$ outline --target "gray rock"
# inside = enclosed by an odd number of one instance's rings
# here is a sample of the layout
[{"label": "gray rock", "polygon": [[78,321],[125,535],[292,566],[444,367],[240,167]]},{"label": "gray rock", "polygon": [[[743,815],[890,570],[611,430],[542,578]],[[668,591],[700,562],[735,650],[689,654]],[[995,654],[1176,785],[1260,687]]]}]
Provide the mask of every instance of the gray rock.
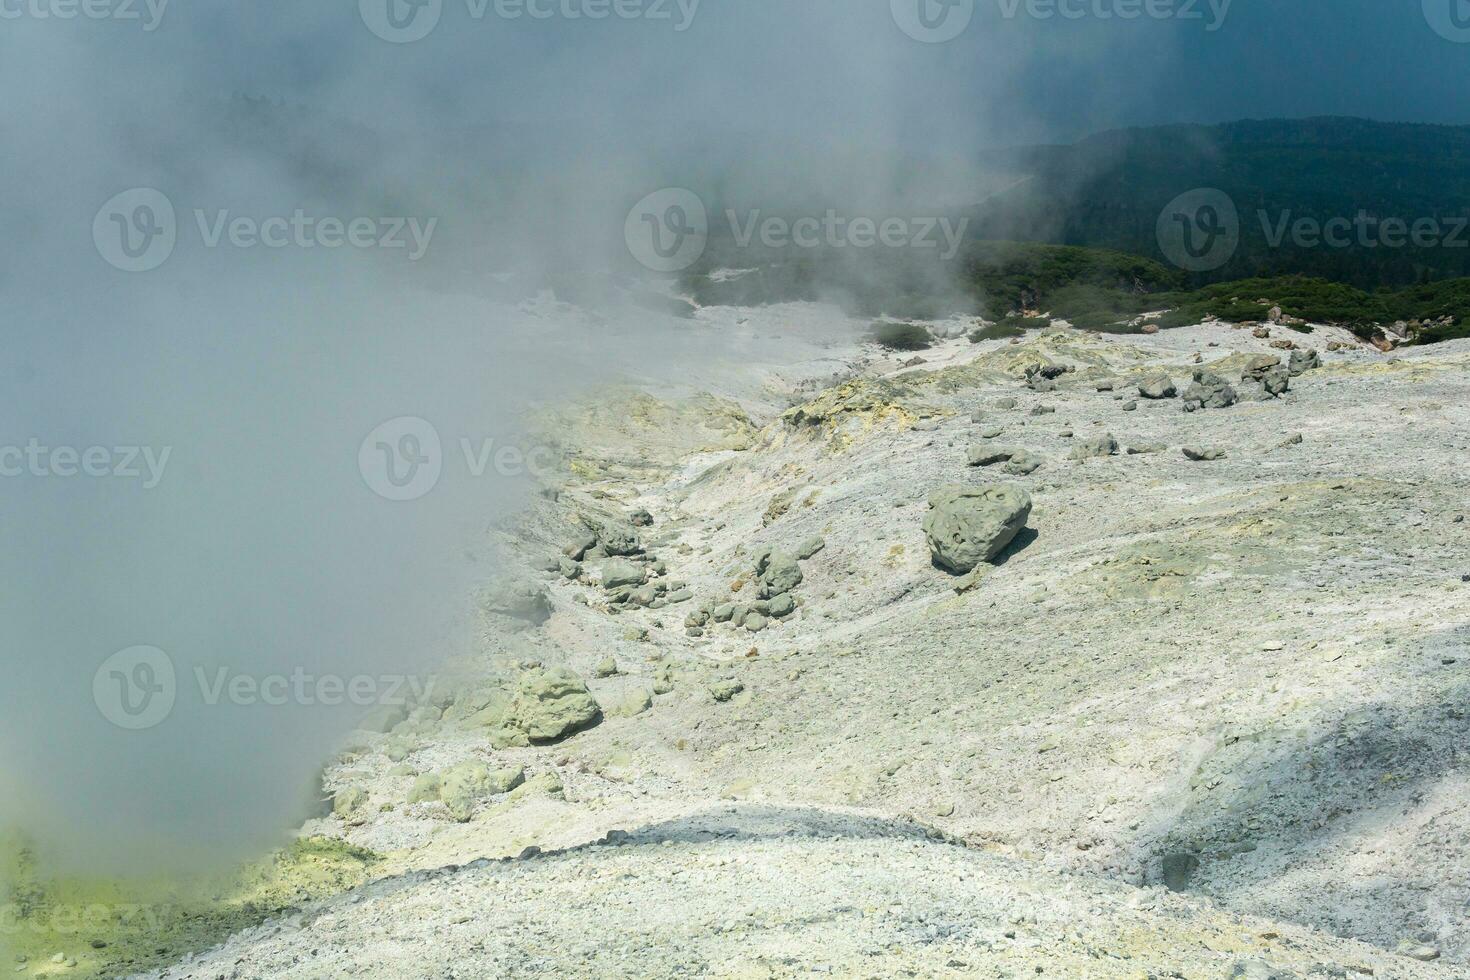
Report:
[{"label": "gray rock", "polygon": [[1288,366],[1288,370],[1291,377],[1298,377],[1309,371],[1321,368],[1322,364],[1320,353],[1315,350],[1299,350],[1291,352]]},{"label": "gray rock", "polygon": [[768,612],[771,617],[778,619],[782,619],[793,614],[796,608],[795,599],[788,593],[774,597],[769,603]]},{"label": "gray rock", "polygon": [[1130,446],[1127,450],[1127,455],[1147,455],[1156,454],[1164,452],[1167,448],[1164,444],[1158,443],[1147,443],[1137,446]]},{"label": "gray rock", "polygon": [[991,439],[998,438],[1003,434],[1004,429],[1000,427],[990,427],[980,432],[980,437],[984,439]]},{"label": "gray rock", "polygon": [[515,578],[503,578],[491,583],[482,590],[481,597],[482,608],[488,613],[519,622],[540,625],[551,617],[552,607],[547,591],[542,585],[528,580]]},{"label": "gray rock", "polygon": [[1040,457],[1025,451],[1021,451],[1014,454],[1004,468],[1004,472],[1012,475],[1023,476],[1033,473],[1044,465],[1044,460]]},{"label": "gray rock", "polygon": [[1129,400],[1122,405],[1122,411],[1127,412],[1137,412],[1139,407],[1137,401]]},{"label": "gray rock", "polygon": [[1146,379],[1138,385],[1138,391],[1140,396],[1146,399],[1155,400],[1171,399],[1177,397],[1178,391],[1172,380],[1164,375],[1156,375]]},{"label": "gray rock", "polygon": [[930,510],[922,524],[935,564],[958,575],[963,575],[1000,554],[1026,525],[1032,506],[1030,495],[1023,489],[1010,485],[995,485],[986,487],[949,487],[937,491],[929,497]]},{"label": "gray rock", "polygon": [[722,623],[726,623],[731,621],[738,607],[734,604],[724,604],[715,608],[712,614],[715,622]]},{"label": "gray rock", "polygon": [[591,551],[597,547],[598,543],[597,536],[590,530],[585,530],[578,533],[563,549],[563,554],[572,561],[581,561]]},{"label": "gray rock", "polygon": [[1267,396],[1278,397],[1288,390],[1291,376],[1278,357],[1267,355],[1258,355],[1247,362],[1242,372],[1242,381],[1258,384]]},{"label": "gray rock", "polygon": [[1017,407],[1018,403],[1016,399],[1007,397],[1007,398],[998,399],[995,403],[995,407],[1000,410],[1011,410]]},{"label": "gray rock", "polygon": [[501,730],[494,739],[497,746],[551,744],[596,724],[601,718],[600,708],[581,679],[565,668],[527,671],[518,682],[517,692],[509,707]]},{"label": "gray rock", "polygon": [[1089,458],[1114,456],[1120,452],[1118,441],[1110,434],[1105,434],[1098,437],[1084,441],[1075,447],[1071,455],[1073,459],[1079,460]]},{"label": "gray rock", "polygon": [[564,557],[559,560],[558,569],[563,578],[574,581],[580,578],[584,567],[578,562],[568,558]]},{"label": "gray rock", "polygon": [[440,798],[449,810],[451,817],[459,823],[470,822],[477,803],[490,797],[509,792],[525,782],[524,770],[519,768],[508,768],[493,771],[483,763],[471,761],[459,765],[444,773],[440,788]]},{"label": "gray rock", "polygon": [[808,560],[825,549],[826,545],[824,538],[820,536],[812,536],[798,545],[793,553],[798,562]]},{"label": "gray rock", "polygon": [[647,571],[646,567],[630,561],[615,558],[603,562],[601,568],[601,578],[603,587],[610,591],[629,586],[641,586],[647,581]]},{"label": "gray rock", "polygon": [[1116,387],[1116,381],[1105,379],[1099,380],[1096,384],[1096,390],[1100,393],[1109,393],[1115,391]]},{"label": "gray rock", "polygon": [[599,546],[606,555],[615,557],[637,555],[642,553],[644,549],[636,531],[630,524],[614,521],[596,522],[589,518],[583,518],[584,522],[597,538]]},{"label": "gray rock", "polygon": [[1193,382],[1183,395],[1185,403],[1197,403],[1201,409],[1222,409],[1236,404],[1239,400],[1237,392],[1224,378],[1209,372],[1200,370],[1195,372]]},{"label": "gray rock", "polygon": [[968,462],[971,467],[986,467],[1009,461],[1019,451],[1012,449],[979,445],[970,447],[968,454]]},{"label": "gray rock", "polygon": [[1037,405],[1031,410],[1030,416],[1037,417],[1056,414],[1056,407],[1047,405]]},{"label": "gray rock", "polygon": [[711,685],[709,689],[711,695],[716,702],[727,703],[745,690],[743,683],[735,680],[720,680]]},{"label": "gray rock", "polygon": [[1226,454],[1224,450],[1214,448],[1185,446],[1182,450],[1185,457],[1194,462],[1209,461],[1215,461],[1225,458]]},{"label": "gray rock", "polygon": [[781,552],[772,551],[762,556],[758,562],[756,568],[760,586],[760,595],[765,598],[789,592],[799,586],[804,579],[804,575],[797,560],[794,556]]},{"label": "gray rock", "polygon": [[763,631],[768,627],[769,623],[768,619],[763,615],[757,612],[751,612],[745,619],[743,624],[746,629],[752,633],[757,633]]},{"label": "gray rock", "polygon": [[594,669],[594,676],[600,679],[610,678],[616,676],[620,673],[616,659],[612,657],[608,657],[598,663]]},{"label": "gray rock", "polygon": [[411,804],[437,802],[441,800],[442,778],[436,773],[426,773],[417,777],[407,797],[407,802]]},{"label": "gray rock", "polygon": [[640,528],[651,527],[654,523],[654,517],[645,509],[640,508],[633,511],[630,515],[630,523],[635,527]]},{"label": "gray rock", "polygon": [[332,813],[350,825],[357,825],[366,822],[369,796],[366,790],[360,786],[353,785],[344,788],[334,795]]}]

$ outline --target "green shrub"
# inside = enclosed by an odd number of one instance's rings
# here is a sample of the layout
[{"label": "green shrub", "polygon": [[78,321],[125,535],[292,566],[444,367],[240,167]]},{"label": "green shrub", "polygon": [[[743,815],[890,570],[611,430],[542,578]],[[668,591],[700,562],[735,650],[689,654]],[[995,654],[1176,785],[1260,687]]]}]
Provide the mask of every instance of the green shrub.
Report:
[{"label": "green shrub", "polygon": [[1046,317],[1029,317],[1012,315],[1004,318],[998,322],[975,330],[968,335],[971,342],[976,343],[992,340],[1001,340],[1022,337],[1027,330],[1048,328],[1051,324],[1051,319]]},{"label": "green shrub", "polygon": [[934,341],[928,329],[918,324],[882,322],[873,325],[870,335],[873,341],[887,348],[898,351],[918,351],[930,348]]}]

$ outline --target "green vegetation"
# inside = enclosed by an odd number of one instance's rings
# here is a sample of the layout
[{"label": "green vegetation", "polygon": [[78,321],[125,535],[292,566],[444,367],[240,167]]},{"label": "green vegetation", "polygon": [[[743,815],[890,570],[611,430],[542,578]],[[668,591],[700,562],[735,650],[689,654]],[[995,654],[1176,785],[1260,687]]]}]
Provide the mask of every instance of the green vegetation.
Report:
[{"label": "green vegetation", "polygon": [[1050,326],[1052,322],[1049,317],[1030,317],[1018,315],[1010,315],[998,322],[971,332],[969,338],[973,344],[984,341],[1010,339],[1023,336],[1027,330],[1042,329]]},{"label": "green vegetation", "polygon": [[188,953],[210,947],[234,933],[311,902],[363,885],[380,856],[338,840],[322,838],[300,839],[261,860],[232,870],[183,880],[96,879],[75,875],[48,876],[40,869],[35,855],[15,838],[0,838],[0,947],[6,951],[7,970],[16,956],[24,956],[42,974],[56,953],[78,962],[76,968],[55,968],[69,978],[87,978],[127,974],[164,966]]},{"label": "green vegetation", "polygon": [[932,337],[928,329],[918,324],[900,323],[880,323],[874,324],[870,335],[873,341],[889,349],[899,351],[919,351],[932,347]]},{"label": "green vegetation", "polygon": [[[1386,325],[1404,321],[1421,344],[1470,336],[1470,278],[1446,280],[1403,288],[1372,291],[1328,279],[1297,275],[1261,277],[1194,286],[1179,272],[1148,259],[1107,250],[1006,242],[971,242],[945,271],[909,256],[883,260],[891,264],[878,270],[819,253],[803,256],[800,263],[752,269],[737,276],[711,279],[706,272],[690,273],[684,284],[700,303],[716,305],[835,299],[854,312],[917,319],[941,319],[956,315],[985,317],[999,322],[972,332],[971,341],[1007,339],[1046,325],[1050,318],[1064,319],[1078,328],[1115,333],[1139,332],[1145,313],[1163,330],[1215,319],[1233,323],[1264,322],[1275,305],[1287,316],[1311,323],[1342,326],[1369,340]],[[922,350],[930,344],[922,327],[898,323],[875,324],[874,340],[896,350]],[[887,302],[877,299],[885,282],[899,290]],[[918,284],[942,282],[926,294]],[[1298,324],[1290,328],[1309,333],[1311,326]]]}]

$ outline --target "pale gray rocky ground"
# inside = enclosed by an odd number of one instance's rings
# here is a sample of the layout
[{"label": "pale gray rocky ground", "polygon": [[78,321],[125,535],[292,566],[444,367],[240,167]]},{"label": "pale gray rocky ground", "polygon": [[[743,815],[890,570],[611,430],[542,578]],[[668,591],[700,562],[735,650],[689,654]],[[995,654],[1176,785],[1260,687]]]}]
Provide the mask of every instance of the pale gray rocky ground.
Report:
[{"label": "pale gray rocky ground", "polygon": [[[340,810],[307,826],[390,855],[385,880],[175,967],[167,976],[765,976],[1378,977],[1470,977],[1470,498],[1470,343],[1383,355],[1329,329],[1263,338],[1216,323],[1149,336],[1098,336],[1057,328],[1016,343],[949,341],[912,359],[842,342],[829,310],[805,306],[702,311],[694,329],[767,331],[776,346],[781,323],[829,323],[825,337],[709,368],[680,391],[619,389],[546,421],[578,475],[496,534],[521,585],[488,591],[480,654],[388,733],[364,733],[325,776]],[[995,483],[1030,495],[1028,524],[993,561],[962,577],[934,566],[924,524],[935,490]],[[1281,384],[1255,356],[1288,356],[1271,339],[1325,352],[1276,399],[1248,376]],[[1038,468],[971,464],[974,445],[1028,455]],[[1137,384],[1163,372],[1184,398],[1141,398]],[[1025,383],[1030,365],[1053,369],[1055,387]]]}]

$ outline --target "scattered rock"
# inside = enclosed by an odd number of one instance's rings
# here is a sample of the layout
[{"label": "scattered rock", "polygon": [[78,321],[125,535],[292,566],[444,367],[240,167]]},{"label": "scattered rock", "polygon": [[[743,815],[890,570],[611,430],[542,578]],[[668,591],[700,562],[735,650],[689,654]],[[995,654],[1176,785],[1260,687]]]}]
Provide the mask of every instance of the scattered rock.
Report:
[{"label": "scattered rock", "polygon": [[608,657],[599,663],[594,670],[594,676],[600,679],[604,679],[616,676],[620,673],[616,659],[612,657]]},{"label": "scattered rock", "polygon": [[547,621],[552,613],[552,607],[547,590],[540,584],[525,579],[502,578],[485,587],[481,594],[481,606],[487,613],[520,623],[538,626]]},{"label": "scattered rock", "polygon": [[407,797],[407,803],[412,804],[439,802],[441,798],[442,777],[435,773],[426,773],[417,777]]},{"label": "scattered rock", "polygon": [[634,528],[644,528],[653,526],[654,522],[653,516],[645,509],[641,508],[633,511],[630,515],[630,522]]},{"label": "scattered rock", "polygon": [[603,587],[610,591],[631,586],[642,586],[647,580],[647,567],[624,559],[613,558],[603,562],[601,568],[601,579]]},{"label": "scattered rock", "polygon": [[803,581],[804,575],[796,558],[783,552],[773,551],[759,557],[756,570],[760,586],[760,594],[763,599],[792,591]]},{"label": "scattered rock", "polygon": [[1147,443],[1128,447],[1126,451],[1128,455],[1148,455],[1161,453],[1167,450],[1167,446],[1160,443]]},{"label": "scattered rock", "polygon": [[600,708],[581,679],[564,667],[547,670],[531,670],[521,676],[516,696],[511,703],[502,728],[495,741],[498,748],[513,745],[536,745],[554,743],[596,724],[601,718]]},{"label": "scattered rock", "polygon": [[1226,408],[1236,404],[1239,399],[1236,391],[1226,380],[1215,374],[1203,370],[1195,372],[1193,382],[1183,395],[1187,410]]},{"label": "scattered rock", "polygon": [[929,497],[930,511],[924,519],[923,526],[935,564],[957,575],[969,573],[983,562],[991,561],[1007,547],[1026,524],[1032,508],[1031,496],[1018,486],[996,485],[987,487],[949,487],[937,491]]},{"label": "scattered rock", "polygon": [[1008,461],[1017,454],[1017,450],[997,447],[973,446],[969,450],[968,457],[969,465],[973,467],[986,467]]},{"label": "scattered rock", "polygon": [[808,560],[825,549],[827,542],[820,536],[812,536],[798,545],[793,553],[798,562]]},{"label": "scattered rock", "polygon": [[727,703],[745,690],[743,683],[735,680],[721,680],[711,685],[709,689],[711,695],[716,702]]},{"label": "scattered rock", "polygon": [[1299,350],[1291,352],[1288,368],[1289,373],[1291,377],[1299,377],[1309,371],[1321,368],[1322,362],[1320,354],[1315,350]]},{"label": "scattered rock", "polygon": [[1105,457],[1117,455],[1120,451],[1118,442],[1110,433],[1098,437],[1083,441],[1072,450],[1071,459],[1078,460],[1099,457]]},{"label": "scattered rock", "polygon": [[332,810],[333,814],[350,825],[360,825],[366,821],[369,793],[361,786],[351,785],[337,792],[334,797]]},{"label": "scattered rock", "polygon": [[1226,457],[1226,451],[1214,448],[1185,446],[1182,450],[1185,457],[1192,461],[1216,461]]},{"label": "scattered rock", "polygon": [[1012,475],[1023,476],[1033,473],[1044,465],[1044,460],[1040,457],[1024,451],[1014,453],[1004,468],[1005,472]]},{"label": "scattered rock", "polygon": [[484,763],[473,761],[458,765],[443,774],[440,789],[440,798],[456,822],[465,823],[470,821],[477,803],[490,797],[507,793],[519,786],[525,781],[524,769],[518,768],[507,768],[493,771]]},{"label": "scattered rock", "polygon": [[1151,400],[1158,400],[1171,399],[1177,397],[1177,388],[1171,379],[1164,375],[1157,375],[1146,379],[1138,385],[1138,392],[1141,397]]}]

